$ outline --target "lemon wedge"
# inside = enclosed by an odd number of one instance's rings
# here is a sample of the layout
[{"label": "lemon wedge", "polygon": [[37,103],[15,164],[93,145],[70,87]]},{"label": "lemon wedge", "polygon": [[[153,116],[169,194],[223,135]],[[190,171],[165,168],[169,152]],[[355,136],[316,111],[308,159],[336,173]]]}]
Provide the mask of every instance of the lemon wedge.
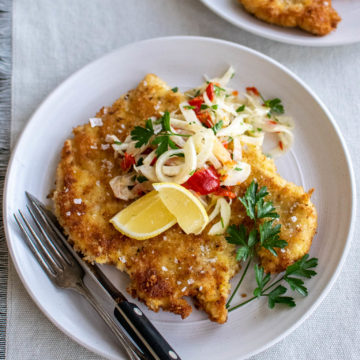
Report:
[{"label": "lemon wedge", "polygon": [[176,219],[164,204],[158,192],[154,190],[132,203],[127,207],[115,215],[110,221],[119,232],[131,238],[138,240],[143,240],[151,238],[158,235],[172,226],[176,223]]},{"label": "lemon wedge", "polygon": [[153,185],[154,189],[158,192],[162,201],[170,213],[174,215],[179,225],[186,234],[194,233],[195,234],[199,234],[205,227],[208,222],[208,216],[204,207],[198,199],[188,190],[182,186],[175,183],[164,182],[162,183],[154,183]]}]

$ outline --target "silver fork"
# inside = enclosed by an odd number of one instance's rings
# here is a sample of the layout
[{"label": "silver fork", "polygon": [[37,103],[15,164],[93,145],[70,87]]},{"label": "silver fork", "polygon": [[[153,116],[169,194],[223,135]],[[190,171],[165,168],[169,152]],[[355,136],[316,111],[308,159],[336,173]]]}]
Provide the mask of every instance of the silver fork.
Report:
[{"label": "silver fork", "polygon": [[57,287],[71,289],[84,296],[105,322],[117,338],[125,350],[130,360],[147,360],[144,355],[130,340],[117,323],[100,304],[85,285],[83,280],[84,276],[84,271],[68,250],[63,244],[50,240],[49,236],[38,218],[30,208],[26,206],[36,226],[37,230],[33,227],[20,210],[19,211],[20,218],[14,213],[15,219],[19,227],[25,236],[23,236],[28,246],[42,268],[49,278]]}]

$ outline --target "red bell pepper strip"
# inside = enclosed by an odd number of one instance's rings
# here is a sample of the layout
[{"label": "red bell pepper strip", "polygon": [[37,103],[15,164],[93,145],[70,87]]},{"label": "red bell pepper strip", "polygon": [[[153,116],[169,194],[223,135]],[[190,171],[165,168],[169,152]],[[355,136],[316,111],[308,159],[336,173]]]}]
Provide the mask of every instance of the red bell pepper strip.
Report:
[{"label": "red bell pepper strip", "polygon": [[189,105],[194,107],[194,111],[197,115],[201,110],[201,106],[204,102],[203,98],[202,96],[198,96],[188,101]]},{"label": "red bell pepper strip", "polygon": [[255,87],[247,87],[246,90],[247,92],[252,93],[257,96],[261,95],[260,94],[257,88]]},{"label": "red bell pepper strip", "polygon": [[157,159],[157,156],[155,156],[151,162],[150,165],[152,166],[156,163]]},{"label": "red bell pepper strip", "polygon": [[129,170],[133,164],[134,165],[136,162],[134,156],[130,155],[125,152],[124,157],[121,163],[121,168],[125,171]]},{"label": "red bell pepper strip", "polygon": [[197,114],[197,117],[201,123],[205,125],[206,127],[211,128],[213,127],[212,120],[211,116],[210,116],[209,112],[204,112]]},{"label": "red bell pepper strip", "polygon": [[203,168],[196,171],[182,186],[188,189],[192,190],[201,195],[206,195],[212,193],[216,191],[220,188],[220,176],[212,166],[208,168]]},{"label": "red bell pepper strip", "polygon": [[233,199],[237,196],[236,195],[235,193],[231,191],[229,187],[225,187],[227,188],[218,188],[220,189],[215,192],[215,195],[219,196],[228,197],[231,199]]},{"label": "red bell pepper strip", "polygon": [[206,89],[206,93],[210,101],[213,101],[215,96],[214,87],[213,83],[209,83]]}]

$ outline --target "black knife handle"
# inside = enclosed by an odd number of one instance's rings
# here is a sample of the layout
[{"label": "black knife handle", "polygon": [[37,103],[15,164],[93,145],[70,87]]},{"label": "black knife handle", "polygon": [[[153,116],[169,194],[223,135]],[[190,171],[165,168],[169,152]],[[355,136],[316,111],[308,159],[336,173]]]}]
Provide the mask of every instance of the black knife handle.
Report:
[{"label": "black knife handle", "polygon": [[117,304],[127,318],[129,323],[128,326],[124,326],[124,320],[126,321],[118,309],[115,308],[114,315],[125,328],[133,338],[138,345],[148,357],[151,356],[150,359],[154,359],[154,358],[146,345],[142,343],[139,344],[140,339],[138,336],[134,337],[134,331],[129,329],[132,324],[151,349],[153,353],[155,353],[160,360],[181,360],[180,357],[159,332],[140,309],[133,303],[126,301],[121,301]]},{"label": "black knife handle", "polygon": [[114,313],[115,317],[126,331],[127,333],[133,341],[139,348],[142,352],[147,360],[157,360],[149,350],[148,348],[139,337],[137,334],[129,324],[128,320],[125,319],[123,315],[121,315],[121,314],[117,308],[115,308]]}]

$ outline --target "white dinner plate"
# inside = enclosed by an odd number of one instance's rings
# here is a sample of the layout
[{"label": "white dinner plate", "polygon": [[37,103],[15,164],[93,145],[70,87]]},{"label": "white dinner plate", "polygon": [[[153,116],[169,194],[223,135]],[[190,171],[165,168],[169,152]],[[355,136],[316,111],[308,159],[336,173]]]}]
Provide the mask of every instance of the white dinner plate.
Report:
[{"label": "white dinner plate", "polygon": [[315,36],[302,30],[295,28],[287,28],[269,24],[258,19],[244,10],[237,0],[201,0],[203,4],[208,7],[217,14],[234,25],[257,35],[270,39],[295,45],[314,46],[328,46],[343,45],[358,42],[360,41],[360,2],[357,0],[332,0],[333,6],[342,18],[342,20],[338,25],[337,29],[325,36]]},{"label": "white dinner plate", "polygon": [[[123,355],[109,331],[86,302],[77,294],[55,288],[42,271],[25,245],[13,218],[13,213],[25,207],[24,190],[28,191],[45,202],[48,193],[54,186],[55,169],[64,140],[71,136],[72,127],[86,122],[104,105],[111,105],[113,101],[128,90],[137,86],[138,82],[149,72],[156,74],[168,82],[171,87],[178,86],[183,89],[198,85],[203,81],[202,75],[206,74],[211,77],[222,74],[231,63],[237,72],[231,86],[243,91],[246,86],[256,86],[267,98],[280,97],[285,105],[286,112],[294,117],[296,122],[294,145],[290,152],[277,161],[279,172],[287,179],[301,185],[306,189],[315,188],[313,199],[319,214],[318,232],[313,242],[310,255],[319,257],[318,275],[306,283],[310,294],[305,298],[297,298],[297,306],[292,309],[279,307],[272,310],[268,309],[265,300],[256,301],[231,313],[226,324],[220,325],[209,321],[204,313],[196,310],[185,320],[181,320],[178,316],[164,312],[154,313],[139,305],[184,359],[241,359],[261,351],[283,338],[307,318],[328,292],[338,275],[348,249],[354,221],[355,197],[355,185],[349,156],[338,128],[331,115],[314,93],[299,79],[282,65],[256,51],[233,43],[214,39],[195,37],[171,37],[143,41],[123,47],[95,61],[74,74],[57,88],[41,105],[29,121],[20,138],[11,158],[5,186],[4,219],[9,249],[18,273],[30,295],[39,307],[54,324],[76,341],[97,353],[111,359],[124,359]],[[106,270],[113,282],[125,292],[127,276],[108,266]],[[254,287],[254,278],[249,275],[242,291],[250,295]]]}]

